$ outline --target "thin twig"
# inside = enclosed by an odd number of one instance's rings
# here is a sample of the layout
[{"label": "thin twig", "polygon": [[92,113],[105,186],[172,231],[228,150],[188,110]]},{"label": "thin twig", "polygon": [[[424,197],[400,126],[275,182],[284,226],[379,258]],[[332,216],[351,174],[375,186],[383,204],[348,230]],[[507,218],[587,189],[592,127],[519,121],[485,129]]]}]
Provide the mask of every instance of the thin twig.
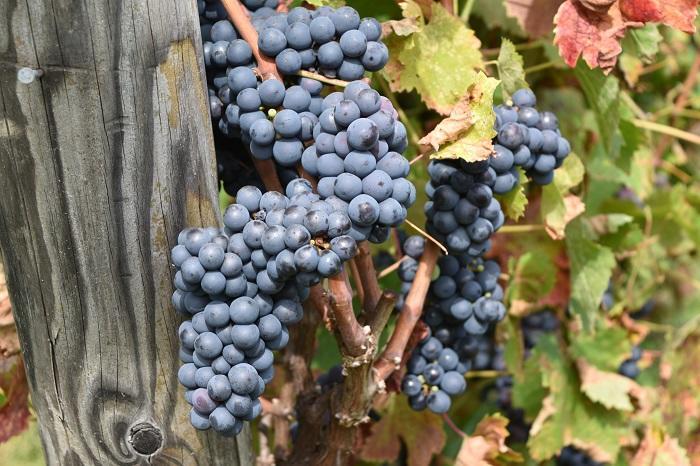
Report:
[{"label": "thin twig", "polygon": [[347,286],[346,276],[345,272],[341,272],[328,279],[331,303],[331,308],[336,328],[341,337],[348,354],[354,357],[362,356],[366,352],[367,346],[367,336],[357,320],[352,307],[352,297],[350,291]]},{"label": "thin twig", "polygon": [[466,438],[468,437],[466,433],[461,430],[453,421],[447,413],[444,413],[442,416],[444,421],[451,430],[459,436]]},{"label": "thin twig", "polygon": [[323,75],[305,70],[301,70],[295,74],[298,76],[312,79],[332,85],[340,87],[345,87],[350,83],[347,81],[327,77]]},{"label": "thin twig", "polygon": [[263,80],[274,78],[282,81],[282,78],[278,71],[274,60],[261,53],[258,46],[258,34],[251,22],[248,12],[239,0],[222,0],[222,3],[234,25],[242,38],[247,42],[251,49],[257,63],[257,68]]},{"label": "thin twig", "polygon": [[448,250],[435,238],[429,234],[421,228],[406,218],[405,223],[415,230],[423,236],[428,239],[444,252],[446,254],[448,254]]},{"label": "thin twig", "polygon": [[415,163],[419,161],[429,154],[429,152],[422,152],[410,160],[409,165],[413,165]]},{"label": "thin twig", "polygon": [[358,244],[358,250],[357,254],[353,259],[357,269],[357,273],[356,277],[361,283],[364,291],[364,295],[362,301],[362,305],[365,312],[371,312],[377,305],[382,293],[378,281],[377,275],[372,258],[370,247],[367,241],[363,241]]},{"label": "thin twig", "polygon": [[553,61],[548,61],[550,62],[546,62],[535,65],[532,66],[524,69],[524,73],[527,75],[530,74],[550,68],[556,66],[557,63]]},{"label": "thin twig", "polygon": [[700,145],[700,136],[680,129],[665,125],[645,120],[635,118],[631,121],[638,127],[662,134],[698,145]]},{"label": "thin twig", "polygon": [[471,12],[475,2],[475,0],[467,0],[467,1],[465,5],[460,14],[460,18],[464,23],[468,22]]},{"label": "thin twig", "polygon": [[387,276],[395,271],[400,267],[401,263],[405,261],[408,256],[403,256],[398,260],[396,261],[392,264],[384,269],[379,273],[377,277],[381,279]]},{"label": "thin twig", "polygon": [[544,225],[536,224],[531,225],[506,225],[501,227],[498,231],[498,233],[506,234],[517,233],[524,233],[542,230],[546,229]]},{"label": "thin twig", "polygon": [[430,285],[432,273],[435,267],[439,254],[439,250],[433,243],[428,243],[423,254],[420,259],[412,287],[406,297],[403,308],[396,323],[395,328],[384,351],[375,364],[378,380],[384,380],[400,365],[404,350],[415,327],[421,316],[426,296]]},{"label": "thin twig", "polygon": [[[676,99],[673,106],[673,116],[671,121],[671,125],[675,125],[677,121],[677,117],[676,113],[685,108],[688,104],[692,92],[698,79],[698,75],[700,74],[700,53],[695,58],[695,59],[681,88],[681,90]],[[669,134],[661,139],[654,151],[654,157],[655,165],[659,165],[664,153],[670,144],[672,135]]]},{"label": "thin twig", "polygon": [[470,371],[465,374],[465,378],[495,378],[509,375],[509,372],[505,371],[489,370],[484,370],[482,371]]}]

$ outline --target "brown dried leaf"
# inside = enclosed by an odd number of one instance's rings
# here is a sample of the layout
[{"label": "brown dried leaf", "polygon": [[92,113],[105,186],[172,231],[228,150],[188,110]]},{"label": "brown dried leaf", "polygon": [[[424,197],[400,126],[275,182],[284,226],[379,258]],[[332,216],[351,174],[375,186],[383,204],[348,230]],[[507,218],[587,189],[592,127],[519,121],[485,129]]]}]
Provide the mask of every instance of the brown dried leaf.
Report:
[{"label": "brown dried leaf", "polygon": [[419,143],[425,145],[431,145],[437,151],[443,143],[455,141],[470,128],[473,126],[474,122],[472,107],[473,102],[478,101],[481,97],[483,93],[482,89],[477,86],[472,86],[467,94],[463,96],[457,104],[453,108],[449,116],[441,121],[432,131],[420,139]]},{"label": "brown dried leaf", "polygon": [[654,431],[652,427],[648,427],[643,440],[639,448],[630,462],[630,466],[691,466],[686,451],[679,444],[677,439],[670,437],[667,433]]},{"label": "brown dried leaf", "polygon": [[481,420],[477,426],[472,436],[466,436],[463,441],[459,452],[455,461],[455,466],[490,466],[501,464],[500,459],[509,459],[509,464],[522,461],[521,457],[506,445],[506,439],[509,434],[507,428],[508,420],[497,414],[496,415],[488,416]]},{"label": "brown dried leaf", "polygon": [[553,20],[558,8],[564,0],[506,0],[505,5],[507,14],[512,17],[516,18],[519,24],[528,35],[534,38],[545,36],[553,31]]},{"label": "brown dried leaf", "polygon": [[582,200],[577,196],[572,194],[566,196],[562,199],[564,207],[563,212],[559,212],[563,215],[553,214],[545,217],[545,230],[552,239],[556,240],[560,240],[565,237],[564,233],[566,226],[575,218],[582,214],[585,210],[585,205]]},{"label": "brown dried leaf", "polygon": [[13,356],[9,358],[0,358],[0,391],[6,395],[6,401],[0,409],[0,444],[6,441],[11,437],[20,433],[28,427],[29,412],[28,403],[28,386],[22,360],[19,356]]}]

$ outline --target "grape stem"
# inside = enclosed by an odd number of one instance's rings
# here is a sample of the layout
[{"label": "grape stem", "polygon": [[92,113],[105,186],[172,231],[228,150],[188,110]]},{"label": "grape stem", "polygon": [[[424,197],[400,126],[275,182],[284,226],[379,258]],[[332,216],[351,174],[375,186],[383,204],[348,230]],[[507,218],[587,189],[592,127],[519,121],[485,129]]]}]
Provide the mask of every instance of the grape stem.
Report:
[{"label": "grape stem", "polygon": [[331,314],[335,323],[336,328],[346,349],[347,354],[352,357],[359,357],[365,354],[367,349],[367,335],[357,320],[352,307],[352,296],[348,286],[346,273],[343,271],[328,279],[330,298]]},{"label": "grape stem", "polygon": [[258,35],[250,20],[247,10],[238,0],[221,0],[234,25],[243,39],[248,43],[251,48],[257,64],[258,71],[263,80],[275,78],[280,81],[284,81],[278,71],[274,60],[261,53],[258,44]]},{"label": "grape stem", "polygon": [[378,278],[381,279],[387,276],[397,270],[401,265],[401,263],[405,261],[408,256],[403,256],[400,258],[392,264],[384,269],[378,274]]},{"label": "grape stem", "polygon": [[[268,79],[277,79],[283,81],[277,70],[275,63],[272,59],[261,54],[258,45],[258,35],[250,20],[246,8],[237,0],[222,0],[222,3],[233,23],[243,39],[248,43],[251,48],[257,63],[258,72],[263,80]],[[283,192],[282,186],[277,175],[276,168],[272,160],[258,160],[252,157],[255,168],[267,190],[272,191]]]},{"label": "grape stem", "polygon": [[420,318],[433,273],[439,254],[439,249],[434,243],[428,243],[423,254],[420,259],[413,284],[405,299],[405,303],[397,321],[394,331],[390,338],[384,351],[375,363],[376,375],[377,380],[384,380],[395,370],[400,366],[403,355],[414,329]]},{"label": "grape stem", "polygon": [[340,87],[345,87],[350,83],[339,79],[329,78],[320,74],[312,72],[305,70],[301,70],[295,74],[298,76],[312,79],[332,85]]},{"label": "grape stem", "polygon": [[439,248],[447,255],[448,251],[438,240],[429,234],[424,230],[406,218],[405,223],[408,225],[430,241]]}]

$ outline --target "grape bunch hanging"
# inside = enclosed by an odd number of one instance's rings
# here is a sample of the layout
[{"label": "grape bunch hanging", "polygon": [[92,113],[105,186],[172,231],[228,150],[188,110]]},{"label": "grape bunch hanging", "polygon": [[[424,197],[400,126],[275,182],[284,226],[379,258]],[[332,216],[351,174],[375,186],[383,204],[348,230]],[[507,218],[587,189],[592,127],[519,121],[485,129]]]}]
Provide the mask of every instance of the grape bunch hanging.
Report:
[{"label": "grape bunch hanging", "polygon": [[[381,41],[381,25],[373,18],[362,19],[353,8],[293,9],[287,13],[276,11],[277,1],[243,1],[259,39],[252,47],[228,19],[228,13],[219,1],[198,1],[211,114],[215,130],[220,183],[235,200],[224,212],[222,228],[188,228],[181,232],[171,257],[175,268],[173,306],[188,318],[179,329],[181,367],[177,375],[191,407],[190,420],[195,428],[233,436],[262,412],[260,397],[274,375],[274,352],[286,348],[292,326],[301,320],[310,289],[342,271],[344,263],[356,256],[359,242],[383,243],[406,219],[408,210],[416,200],[416,189],[409,179],[410,164],[403,154],[408,145],[407,132],[391,102],[362,80],[366,71],[379,71],[388,61],[388,50]],[[518,166],[538,183],[546,184],[568,153],[568,143],[559,133],[554,115],[536,112],[534,94],[524,89],[513,96],[514,106],[495,107],[497,136],[495,156],[481,162],[431,161],[425,213],[430,242],[419,236],[409,237],[403,245],[408,257],[401,265],[402,293],[408,293],[420,258],[432,241],[442,243],[449,253],[438,260],[439,274],[430,286],[422,318],[430,333],[412,352],[402,386],[412,407],[442,413],[450,409],[451,399],[467,389],[464,374],[477,364],[480,342],[505,315],[498,263],[484,258],[491,246],[490,239],[506,220],[495,194],[503,194],[518,186]],[[284,192],[264,188],[263,175],[253,169],[261,161],[276,170]],[[256,56],[274,61],[278,75],[260,77]],[[332,88],[333,78],[346,81],[340,89]]]}]

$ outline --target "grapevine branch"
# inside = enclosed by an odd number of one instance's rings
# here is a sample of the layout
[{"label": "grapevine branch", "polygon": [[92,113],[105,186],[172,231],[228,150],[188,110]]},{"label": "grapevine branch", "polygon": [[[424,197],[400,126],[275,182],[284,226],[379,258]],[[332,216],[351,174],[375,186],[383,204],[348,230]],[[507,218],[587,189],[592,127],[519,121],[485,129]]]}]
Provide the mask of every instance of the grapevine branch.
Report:
[{"label": "grapevine branch", "polygon": [[352,296],[348,286],[345,272],[341,272],[328,279],[331,305],[332,314],[334,319],[336,328],[341,336],[343,345],[345,346],[349,355],[353,357],[359,357],[365,354],[367,350],[367,336],[364,330],[357,320],[354,313],[352,303]]},{"label": "grapevine branch", "polygon": [[425,250],[419,262],[415,278],[411,289],[406,297],[402,311],[397,321],[395,329],[388,342],[385,350],[375,364],[378,380],[386,379],[399,365],[407,345],[415,327],[420,318],[430,283],[432,274],[438,259],[439,250],[435,244],[427,242]]},{"label": "grapevine branch", "polygon": [[[274,61],[260,52],[258,45],[258,34],[251,22],[245,7],[241,4],[239,0],[222,0],[222,3],[232,21],[242,37],[250,46],[257,63],[258,71],[263,79],[277,79],[281,81],[283,80],[278,72]],[[283,192],[282,186],[277,175],[276,168],[272,160],[259,160],[252,156],[254,165],[266,188],[271,191]]]},{"label": "grapevine branch", "polygon": [[363,241],[358,244],[358,252],[354,259],[357,269],[357,278],[362,284],[364,292],[364,297],[362,305],[364,310],[368,313],[375,309],[382,293],[378,282],[377,275],[372,258],[370,248],[367,242]]}]

